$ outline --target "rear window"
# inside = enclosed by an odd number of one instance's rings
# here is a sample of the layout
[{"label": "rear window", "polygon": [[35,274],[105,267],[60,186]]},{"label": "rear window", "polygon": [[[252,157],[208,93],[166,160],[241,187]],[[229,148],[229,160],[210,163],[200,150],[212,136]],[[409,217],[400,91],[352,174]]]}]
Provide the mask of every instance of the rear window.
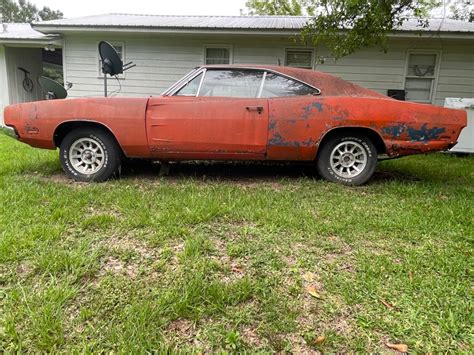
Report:
[{"label": "rear window", "polygon": [[317,90],[305,84],[295,80],[288,78],[282,76],[274,73],[268,72],[265,80],[261,96],[263,98],[281,97],[292,96],[296,96],[315,95],[319,93]]}]

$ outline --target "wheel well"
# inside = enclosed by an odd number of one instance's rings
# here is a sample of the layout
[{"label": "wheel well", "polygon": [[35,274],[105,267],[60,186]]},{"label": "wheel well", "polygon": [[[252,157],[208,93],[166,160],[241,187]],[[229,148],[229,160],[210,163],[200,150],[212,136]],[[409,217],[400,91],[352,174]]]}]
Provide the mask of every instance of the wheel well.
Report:
[{"label": "wheel well", "polygon": [[113,133],[109,128],[102,124],[96,122],[82,121],[72,121],[70,122],[65,122],[59,125],[56,129],[53,136],[53,141],[55,146],[58,147],[60,146],[62,141],[67,134],[73,130],[79,128],[85,128],[85,127],[102,129],[111,135],[114,139],[117,144],[117,146],[121,148],[116,138]]},{"label": "wheel well", "polygon": [[386,147],[384,142],[380,135],[375,131],[371,129],[367,128],[357,127],[342,127],[340,128],[336,128],[331,130],[325,134],[319,144],[319,148],[329,139],[337,135],[344,134],[353,134],[357,133],[365,136],[370,139],[375,146],[378,154],[386,154]]}]

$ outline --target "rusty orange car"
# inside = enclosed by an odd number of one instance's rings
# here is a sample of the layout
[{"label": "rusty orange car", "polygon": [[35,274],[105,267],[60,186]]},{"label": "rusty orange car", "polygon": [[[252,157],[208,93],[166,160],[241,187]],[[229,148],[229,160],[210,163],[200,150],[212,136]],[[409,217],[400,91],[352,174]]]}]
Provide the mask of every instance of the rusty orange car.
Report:
[{"label": "rusty orange car", "polygon": [[79,181],[103,181],[115,175],[124,158],[139,158],[165,162],[187,160],[237,160],[302,161],[314,164],[321,176],[330,181],[351,185],[359,185],[368,181],[374,173],[379,157],[392,158],[413,154],[446,150],[454,146],[462,129],[467,125],[466,111],[396,100],[327,74],[311,70],[277,66],[247,65],[198,66],[159,96],[142,98],[84,98],[42,101],[12,105],[5,108],[4,116],[6,133],[33,147],[48,149],[59,148],[61,164],[66,174]]}]

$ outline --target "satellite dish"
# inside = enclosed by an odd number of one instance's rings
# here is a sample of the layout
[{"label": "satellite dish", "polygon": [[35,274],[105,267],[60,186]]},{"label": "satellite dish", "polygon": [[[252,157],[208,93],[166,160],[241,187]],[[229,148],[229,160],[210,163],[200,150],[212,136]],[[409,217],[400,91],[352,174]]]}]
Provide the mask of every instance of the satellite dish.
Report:
[{"label": "satellite dish", "polygon": [[118,54],[111,44],[105,41],[101,41],[99,44],[99,52],[102,62],[102,70],[104,74],[108,74],[114,76],[123,73],[123,63]]},{"label": "satellite dish", "polygon": [[124,65],[118,54],[114,48],[111,44],[105,41],[101,41],[98,46],[101,59],[102,63],[102,71],[104,75],[104,94],[107,98],[107,75],[114,76],[121,74],[125,71],[135,66],[137,66],[131,62],[127,63]]},{"label": "satellite dish", "polygon": [[67,96],[67,90],[58,82],[49,78],[42,76],[38,78],[38,83],[43,90],[46,94],[46,99],[65,99]]}]

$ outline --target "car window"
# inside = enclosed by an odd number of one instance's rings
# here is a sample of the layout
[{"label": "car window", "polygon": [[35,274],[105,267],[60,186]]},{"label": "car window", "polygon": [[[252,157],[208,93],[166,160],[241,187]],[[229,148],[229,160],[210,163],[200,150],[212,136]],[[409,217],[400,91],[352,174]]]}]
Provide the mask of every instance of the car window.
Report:
[{"label": "car window", "polygon": [[256,98],[258,95],[264,72],[256,70],[207,70],[198,96],[240,97],[241,98]]},{"label": "car window", "polygon": [[307,85],[292,79],[288,78],[272,73],[267,73],[262,92],[261,97],[264,98],[278,97],[293,96],[298,96],[313,95],[318,93],[318,91],[311,87]]},{"label": "car window", "polygon": [[201,72],[200,74],[190,81],[175,94],[177,96],[196,96],[198,91],[201,80],[203,74]]}]

